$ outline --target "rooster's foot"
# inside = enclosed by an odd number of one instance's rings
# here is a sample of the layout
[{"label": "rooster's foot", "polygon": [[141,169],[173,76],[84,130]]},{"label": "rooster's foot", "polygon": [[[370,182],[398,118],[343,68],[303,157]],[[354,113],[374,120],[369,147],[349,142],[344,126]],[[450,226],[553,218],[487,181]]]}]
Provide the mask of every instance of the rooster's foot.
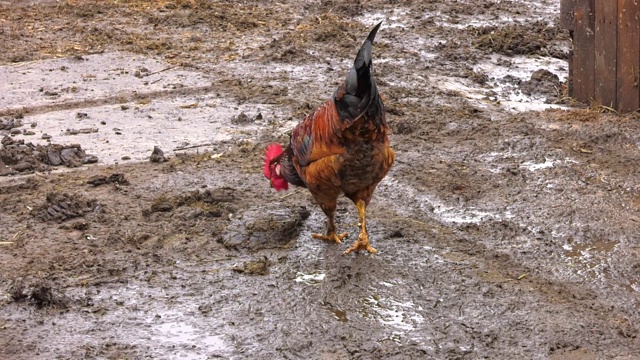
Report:
[{"label": "rooster's foot", "polygon": [[340,244],[344,238],[348,236],[348,233],[336,234],[335,232],[331,232],[326,235],[318,234],[312,234],[312,237],[318,239],[334,242]]},{"label": "rooster's foot", "polygon": [[364,234],[360,234],[360,235],[356,241],[355,244],[348,248],[344,253],[345,255],[350,253],[353,252],[358,252],[361,250],[365,250],[372,254],[376,253],[378,251],[374,248],[373,248],[369,242],[368,235]]}]

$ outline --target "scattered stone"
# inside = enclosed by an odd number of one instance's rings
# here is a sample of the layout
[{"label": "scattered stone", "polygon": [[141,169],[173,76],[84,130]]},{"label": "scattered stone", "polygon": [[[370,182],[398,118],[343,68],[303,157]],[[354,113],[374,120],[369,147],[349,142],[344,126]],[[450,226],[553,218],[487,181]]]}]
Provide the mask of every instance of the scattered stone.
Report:
[{"label": "scattered stone", "polygon": [[52,136],[45,133],[41,136],[42,139],[47,140],[51,139],[52,137]]},{"label": "scattered stone", "polygon": [[76,114],[76,118],[79,119],[83,119],[88,118],[88,114],[83,112],[79,112]]},{"label": "scattered stone", "polygon": [[165,158],[164,153],[158,146],[154,146],[154,148],[150,157],[150,162],[161,163],[167,161],[166,156]]},{"label": "scattered stone", "polygon": [[129,156],[125,156],[127,155],[123,156],[122,155],[121,160],[125,161],[130,160],[131,160],[131,157]]}]

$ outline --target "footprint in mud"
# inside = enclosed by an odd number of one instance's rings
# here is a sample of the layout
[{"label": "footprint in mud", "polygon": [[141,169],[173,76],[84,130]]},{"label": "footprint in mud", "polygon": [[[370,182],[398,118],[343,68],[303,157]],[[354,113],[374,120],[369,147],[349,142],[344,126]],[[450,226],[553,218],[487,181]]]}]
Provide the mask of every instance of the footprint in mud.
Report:
[{"label": "footprint in mud", "polygon": [[284,248],[289,247],[296,238],[304,221],[310,216],[310,212],[305,207],[283,208],[275,207],[272,209],[261,207],[259,208],[252,208],[236,215],[224,231],[219,241],[229,248],[244,248],[254,250],[274,248]]},{"label": "footprint in mud", "polygon": [[236,201],[235,192],[235,188],[224,187],[202,191],[196,190],[183,195],[169,197],[162,195],[155,199],[151,205],[150,209],[143,212],[147,215],[158,212],[170,212],[177,209],[183,208],[181,217],[192,218],[203,215],[209,217],[213,217],[217,218],[227,216],[229,212],[235,212],[231,204]]}]

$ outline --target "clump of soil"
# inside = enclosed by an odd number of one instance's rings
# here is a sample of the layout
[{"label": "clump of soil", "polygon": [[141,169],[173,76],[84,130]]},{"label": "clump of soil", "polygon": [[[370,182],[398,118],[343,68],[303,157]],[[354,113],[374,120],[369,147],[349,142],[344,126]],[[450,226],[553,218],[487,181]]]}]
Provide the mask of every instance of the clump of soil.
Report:
[{"label": "clump of soil", "polygon": [[112,184],[110,183],[121,185],[128,185],[129,183],[124,174],[120,173],[114,173],[109,176],[101,175],[96,175],[91,177],[87,180],[87,184],[95,186],[99,186],[105,184]]},{"label": "clump of soil", "polygon": [[537,69],[531,76],[530,80],[524,81],[520,87],[523,94],[530,96],[535,96],[546,97],[545,103],[551,103],[557,100],[561,91],[561,83],[558,76],[545,69]]},{"label": "clump of soil", "polygon": [[98,160],[97,156],[89,155],[77,144],[67,145],[49,144],[45,146],[26,143],[22,139],[17,141],[7,135],[1,140],[2,148],[0,148],[0,176],[10,175],[18,173],[31,173],[35,171],[47,171],[53,166],[79,167],[84,164],[96,163]]},{"label": "clump of soil", "polygon": [[554,45],[554,42],[565,41],[568,37],[566,33],[556,26],[549,26],[543,22],[539,21],[531,24],[512,24],[499,28],[495,26],[488,26],[477,29],[473,29],[477,37],[473,43],[476,48],[510,56],[515,55],[535,55],[550,56],[561,59],[565,59],[569,56],[565,51]]},{"label": "clump of soil", "polygon": [[21,279],[16,279],[11,285],[8,290],[11,300],[15,302],[25,302],[39,309],[50,307],[67,308],[67,300],[65,296],[57,294],[54,290],[51,285],[43,281],[37,281],[27,286]]},{"label": "clump of soil", "polygon": [[260,259],[245,262],[241,265],[235,266],[231,269],[236,272],[241,273],[248,275],[265,275],[269,273],[269,267],[273,264],[266,256]]},{"label": "clump of soil", "polygon": [[53,192],[46,195],[46,203],[37,209],[35,213],[38,218],[44,221],[52,221],[62,222],[66,220],[83,216],[87,213],[94,212],[102,212],[102,206],[94,199],[89,200],[80,194],[72,194]]}]

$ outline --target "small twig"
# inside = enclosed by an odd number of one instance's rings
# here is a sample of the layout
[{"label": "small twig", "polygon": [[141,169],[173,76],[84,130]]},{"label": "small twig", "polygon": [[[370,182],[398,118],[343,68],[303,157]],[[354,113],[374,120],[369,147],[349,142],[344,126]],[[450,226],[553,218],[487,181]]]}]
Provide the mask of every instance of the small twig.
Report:
[{"label": "small twig", "polygon": [[160,73],[176,68],[176,66],[172,66],[161,70],[153,72],[148,73],[143,76],[143,77],[147,77],[152,75]]},{"label": "small twig", "polygon": [[298,193],[299,191],[300,190],[296,189],[291,192],[282,196],[280,199],[282,200],[287,198],[293,195]]},{"label": "small twig", "polygon": [[211,143],[207,143],[205,144],[195,145],[182,147],[174,148],[173,151],[179,151],[196,148],[209,146],[213,146],[213,144]]},{"label": "small twig", "polygon": [[1,243],[0,241],[0,245],[11,245],[15,243],[11,241],[2,241]]}]

